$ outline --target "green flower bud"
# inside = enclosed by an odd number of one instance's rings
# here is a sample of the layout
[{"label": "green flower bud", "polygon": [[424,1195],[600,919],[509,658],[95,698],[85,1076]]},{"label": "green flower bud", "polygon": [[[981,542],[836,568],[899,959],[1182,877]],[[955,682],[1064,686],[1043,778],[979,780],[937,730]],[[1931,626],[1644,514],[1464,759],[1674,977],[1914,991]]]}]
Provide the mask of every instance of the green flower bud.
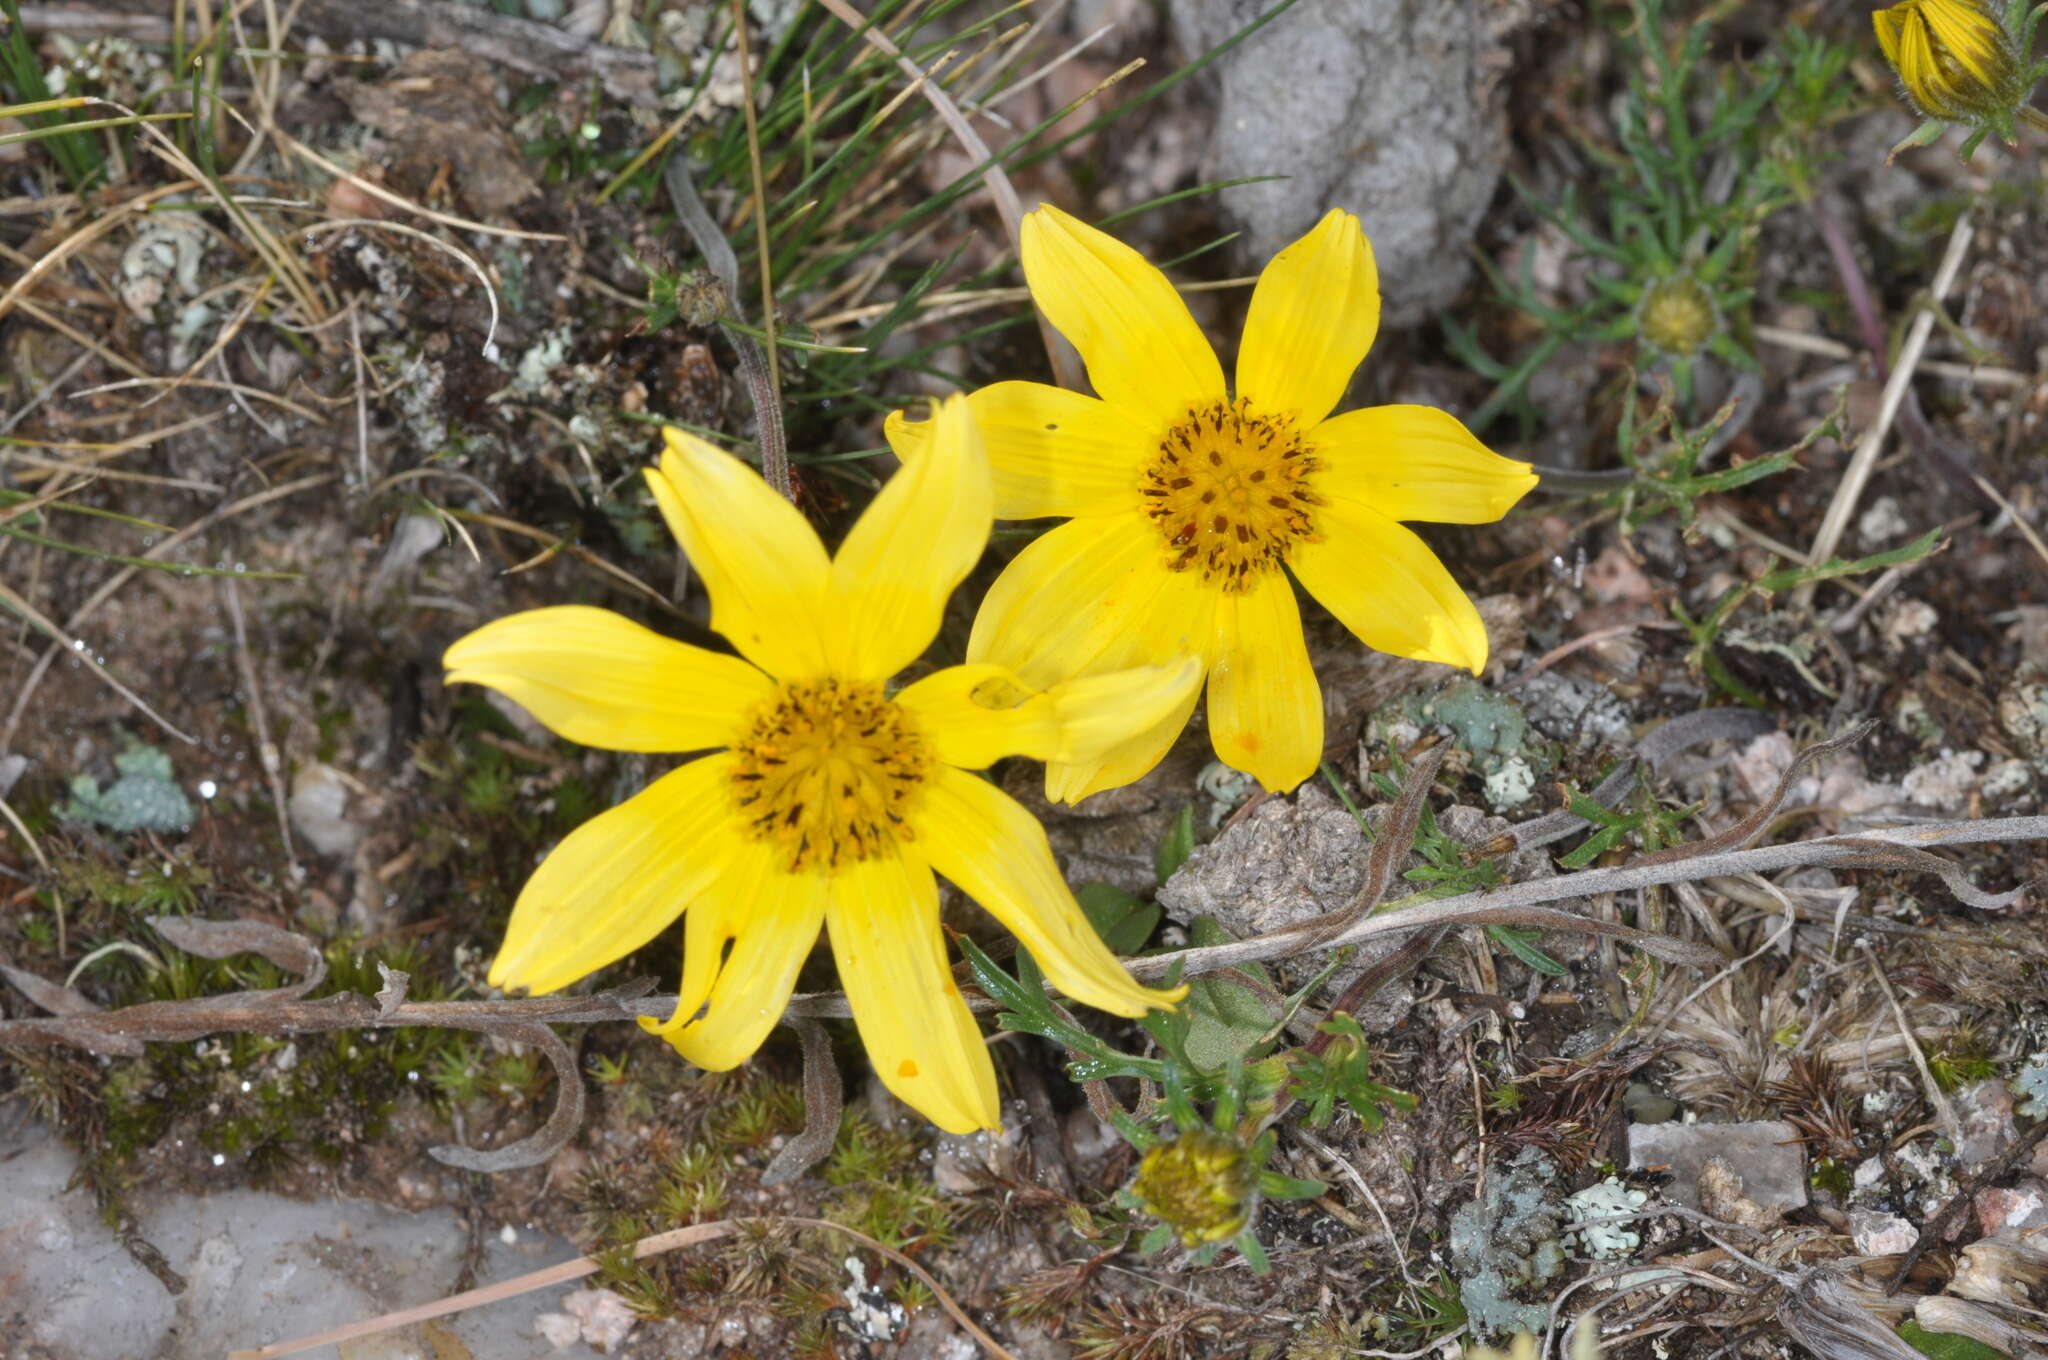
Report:
[{"label": "green flower bud", "polygon": [[1659,280],[1644,291],[1639,307],[1636,326],[1642,339],[1662,352],[1678,358],[1695,354],[1720,330],[1720,318],[1709,289],[1690,275],[1676,275]]}]

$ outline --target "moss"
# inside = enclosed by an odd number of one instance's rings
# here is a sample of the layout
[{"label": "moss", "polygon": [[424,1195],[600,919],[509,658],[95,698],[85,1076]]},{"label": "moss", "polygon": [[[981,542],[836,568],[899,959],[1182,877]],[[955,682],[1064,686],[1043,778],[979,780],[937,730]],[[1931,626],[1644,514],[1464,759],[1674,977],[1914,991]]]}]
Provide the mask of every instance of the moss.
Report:
[{"label": "moss", "polygon": [[953,1214],[918,1162],[919,1144],[900,1130],[882,1127],[860,1112],[849,1112],[843,1117],[837,1141],[823,1169],[824,1179],[839,1190],[827,1202],[822,1215],[899,1249],[942,1244],[952,1241]]}]

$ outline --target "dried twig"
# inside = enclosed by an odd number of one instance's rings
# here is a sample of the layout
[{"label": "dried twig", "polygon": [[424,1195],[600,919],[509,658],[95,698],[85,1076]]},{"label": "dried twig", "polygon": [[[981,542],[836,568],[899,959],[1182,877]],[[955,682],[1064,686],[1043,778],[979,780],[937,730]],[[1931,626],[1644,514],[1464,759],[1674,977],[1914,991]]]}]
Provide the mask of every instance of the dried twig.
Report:
[{"label": "dried twig", "polygon": [[299,870],[290,823],[289,795],[284,782],[282,752],[273,740],[261,691],[261,683],[249,649],[244,614],[235,580],[231,577],[222,578],[222,590],[232,625],[238,670],[248,698],[249,712],[257,741],[259,762],[270,786],[281,843],[294,874]]},{"label": "dried twig", "polygon": [[[1852,455],[1807,556],[1811,563],[1830,561],[1843,536],[1898,412],[1935,322],[1935,313],[1959,272],[1972,236],[1971,215],[1967,210],[1958,216],[1927,302],[1916,315],[1882,395],[1878,416]],[[1800,586],[1793,599],[1802,604],[1811,598],[1814,582]]]}]

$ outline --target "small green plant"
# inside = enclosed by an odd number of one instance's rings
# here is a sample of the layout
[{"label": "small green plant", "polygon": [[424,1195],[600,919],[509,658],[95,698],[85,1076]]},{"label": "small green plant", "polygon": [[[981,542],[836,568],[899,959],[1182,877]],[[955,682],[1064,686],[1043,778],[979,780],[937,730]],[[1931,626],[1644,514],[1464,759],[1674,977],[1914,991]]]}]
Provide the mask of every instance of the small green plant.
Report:
[{"label": "small green plant", "polygon": [[1937,528],[1901,547],[1852,560],[1834,559],[1816,565],[1774,568],[1751,580],[1730,588],[1696,620],[1677,599],[1672,602],[1673,613],[1692,639],[1689,664],[1732,697],[1753,707],[1767,707],[1765,699],[1732,672],[1716,649],[1722,633],[1737,610],[1751,598],[1764,598],[1811,583],[1856,576],[1885,568],[1919,561],[1940,548],[1943,532]]},{"label": "small green plant", "polygon": [[1759,368],[1749,335],[1757,234],[1774,211],[1811,194],[1821,143],[1819,133],[1847,111],[1846,50],[1790,26],[1779,46],[1745,68],[1708,62],[1718,6],[1674,26],[1665,0],[1628,0],[1628,21],[1615,34],[1626,85],[1613,107],[1612,142],[1581,136],[1578,149],[1596,166],[1598,188],[1590,202],[1569,184],[1557,199],[1516,182],[1525,204],[1564,236],[1587,266],[1587,297],[1571,303],[1546,299],[1534,276],[1534,252],[1524,252],[1519,274],[1492,273],[1500,299],[1538,324],[1539,337],[1521,356],[1506,362],[1488,354],[1468,329],[1447,323],[1447,337],[1466,364],[1498,386],[1468,422],[1476,431],[1521,402],[1529,380],[1566,345],[1634,344],[1634,373],[1666,374],[1682,407],[1691,407],[1699,365],[1710,357],[1739,371]]}]

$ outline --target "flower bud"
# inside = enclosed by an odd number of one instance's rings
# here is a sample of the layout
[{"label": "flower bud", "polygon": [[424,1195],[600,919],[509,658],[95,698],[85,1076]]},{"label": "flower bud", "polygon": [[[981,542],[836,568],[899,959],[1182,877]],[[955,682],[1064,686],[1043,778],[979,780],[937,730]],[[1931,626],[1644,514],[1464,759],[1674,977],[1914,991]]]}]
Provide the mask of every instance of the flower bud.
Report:
[{"label": "flower bud", "polygon": [[1876,36],[1887,58],[1898,73],[1908,99],[1928,118],[2007,129],[2027,93],[2025,73],[2013,39],[1981,0],[1904,0],[1872,15]]},{"label": "flower bud", "polygon": [[1644,291],[1637,317],[1637,329],[1642,339],[1659,350],[1676,358],[1696,354],[1720,330],[1720,320],[1710,291],[1694,277],[1680,274],[1661,279]]},{"label": "flower bud", "polygon": [[1249,1220],[1253,1194],[1252,1170],[1243,1146],[1235,1139],[1204,1127],[1183,1131],[1177,1139],[1151,1147],[1142,1160],[1131,1192],[1143,1209],[1173,1230],[1184,1246],[1191,1248],[1233,1237]]}]

